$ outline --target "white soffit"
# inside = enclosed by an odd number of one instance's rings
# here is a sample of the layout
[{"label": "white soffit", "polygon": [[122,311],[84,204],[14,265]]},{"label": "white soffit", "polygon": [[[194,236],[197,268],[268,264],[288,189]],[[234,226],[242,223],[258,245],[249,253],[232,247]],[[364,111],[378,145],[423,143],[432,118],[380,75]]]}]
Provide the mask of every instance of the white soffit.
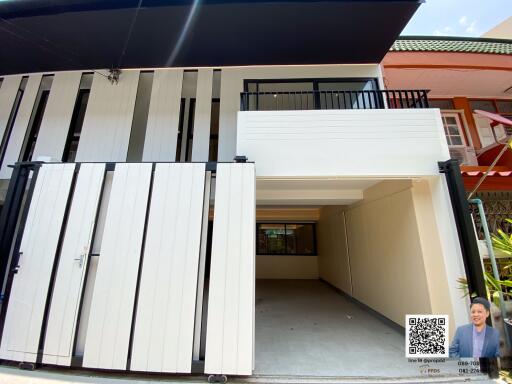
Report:
[{"label": "white soffit", "polygon": [[430,89],[429,97],[444,96],[490,97],[504,98],[508,98],[512,97],[510,93],[503,92],[512,85],[512,71],[485,70],[477,69],[451,69],[395,68],[385,68],[385,78],[386,84],[389,89]]},{"label": "white soffit", "polygon": [[258,204],[267,205],[346,205],[362,200],[364,190],[380,182],[380,179],[331,179],[257,179],[256,199]]}]

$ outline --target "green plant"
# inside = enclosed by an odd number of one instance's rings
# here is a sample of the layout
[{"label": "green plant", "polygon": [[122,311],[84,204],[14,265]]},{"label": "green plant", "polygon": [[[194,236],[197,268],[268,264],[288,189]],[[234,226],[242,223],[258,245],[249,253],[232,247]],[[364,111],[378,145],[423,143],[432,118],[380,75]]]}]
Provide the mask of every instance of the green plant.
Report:
[{"label": "green plant", "polygon": [[[512,298],[512,293],[508,291],[508,288],[512,288],[512,281],[510,278],[510,272],[512,268],[512,262],[502,267],[501,273],[505,272],[507,279],[496,279],[492,273],[484,272],[484,276],[487,294],[487,298],[493,301],[495,305],[499,306],[499,296],[501,292],[505,298]],[[512,257],[512,235],[507,234],[499,228],[496,234],[491,234],[493,249],[500,251],[508,256]],[[456,281],[459,283],[459,288],[465,292],[464,296],[469,295],[468,286],[466,278],[460,278]],[[512,224],[512,219],[506,219],[506,221]]]}]

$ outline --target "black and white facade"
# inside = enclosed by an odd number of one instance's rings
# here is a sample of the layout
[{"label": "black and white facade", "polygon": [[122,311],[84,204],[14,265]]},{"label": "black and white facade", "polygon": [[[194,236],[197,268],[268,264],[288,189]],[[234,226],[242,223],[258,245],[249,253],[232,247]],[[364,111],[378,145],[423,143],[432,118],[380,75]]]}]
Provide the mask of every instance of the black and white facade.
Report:
[{"label": "black and white facade", "polygon": [[[3,199],[2,222],[11,226],[2,240],[5,275],[0,358],[4,360],[99,369],[145,372],[252,375],[255,364],[255,279],[321,279],[402,327],[407,313],[449,314],[452,327],[467,322],[467,307],[456,282],[466,271],[450,191],[437,163],[450,159],[439,110],[429,108],[426,90],[386,90],[379,62],[420,2],[404,1],[241,3],[168,4],[150,1],[145,6],[97,4],[93,1],[49,2],[46,7],[28,9],[7,1],[0,13],[21,36],[0,36],[0,42],[20,53],[1,64],[0,125]],[[327,22],[304,32],[308,13],[358,30],[349,38]],[[31,54],[24,34],[44,23],[51,46],[32,36],[37,45]],[[85,23],[82,31],[98,42],[88,47],[76,24],[90,20],[97,17],[97,30]],[[123,58],[118,81],[109,80],[108,66]],[[265,15],[283,20],[280,29],[270,22],[258,27]],[[191,28],[184,35],[164,16]],[[68,62],[55,59],[56,51],[71,57]],[[377,12],[388,12],[387,28],[380,26],[384,17]],[[338,44],[334,52],[325,52],[326,44]],[[114,26],[110,41],[105,31]],[[197,5],[197,16],[189,16]],[[23,173],[23,184],[15,185]]]}]

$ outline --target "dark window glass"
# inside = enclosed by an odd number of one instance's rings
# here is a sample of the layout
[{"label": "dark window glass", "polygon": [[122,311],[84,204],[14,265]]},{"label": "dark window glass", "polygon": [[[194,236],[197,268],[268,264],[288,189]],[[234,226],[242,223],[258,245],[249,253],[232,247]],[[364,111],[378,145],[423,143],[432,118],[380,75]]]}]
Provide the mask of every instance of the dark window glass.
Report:
[{"label": "dark window glass", "polygon": [[257,254],[262,255],[316,255],[315,226],[313,223],[257,223]]},{"label": "dark window glass", "polygon": [[472,110],[481,110],[489,112],[496,113],[496,108],[493,101],[491,100],[472,100],[469,102]]},{"label": "dark window glass", "polygon": [[496,102],[500,113],[508,113],[506,114],[512,113],[512,100],[506,100],[508,101],[502,100]]},{"label": "dark window glass", "polygon": [[210,136],[209,153],[209,161],[217,161],[218,157],[218,141],[219,125],[220,99],[212,99],[211,114]]},{"label": "dark window glass", "polygon": [[135,103],[127,155],[126,162],[138,162],[142,161],[146,131],[150,102],[153,79],[153,72],[141,72],[139,76],[139,80]]},{"label": "dark window glass", "polygon": [[244,102],[246,110],[299,110],[322,109],[335,109],[376,108],[379,101],[377,96],[369,91],[378,90],[378,85],[375,79],[349,79],[333,78],[331,79],[299,79],[291,81],[279,80],[246,80],[245,89],[253,94],[246,95]]},{"label": "dark window glass", "polygon": [[194,128],[195,107],[196,99],[192,98],[190,101],[188,115],[187,139],[186,148],[186,157],[185,161],[191,161],[193,140]]},{"label": "dark window glass", "polygon": [[180,108],[179,123],[178,127],[178,131],[176,149],[176,155],[175,159],[176,163],[181,161],[181,151],[183,132],[184,117],[185,109],[185,105],[186,98],[181,98]]},{"label": "dark window glass", "polygon": [[81,89],[78,94],[73,113],[64,151],[62,161],[65,162],[74,162],[76,157],[79,141],[89,97],[90,93],[90,89]]},{"label": "dark window glass", "polygon": [[450,99],[445,99],[441,100],[429,100],[429,106],[432,108],[436,108],[448,110],[453,110],[454,108],[453,101]]},{"label": "dark window glass", "polygon": [[22,161],[31,161],[37,139],[42,120],[47,103],[50,91],[49,90],[45,90],[41,92],[39,100],[32,123],[28,131],[28,136],[25,143],[21,158]]}]

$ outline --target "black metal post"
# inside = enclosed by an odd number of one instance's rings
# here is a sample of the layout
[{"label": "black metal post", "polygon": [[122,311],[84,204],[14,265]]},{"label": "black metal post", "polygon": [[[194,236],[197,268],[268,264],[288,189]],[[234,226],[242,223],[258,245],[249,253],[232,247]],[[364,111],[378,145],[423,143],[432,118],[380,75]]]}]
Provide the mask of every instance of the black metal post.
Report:
[{"label": "black metal post", "polygon": [[[445,174],[457,228],[468,285],[468,289],[471,297],[474,295],[481,297],[487,298],[483,271],[476,237],[464,186],[458,161],[454,159],[438,163],[440,172]],[[480,365],[481,371],[488,374],[490,378],[495,378],[499,377],[496,358],[480,358]],[[487,325],[492,326],[490,316],[487,320]]]},{"label": "black metal post", "polygon": [[476,294],[477,296],[486,297],[486,292],[483,272],[475,233],[470,213],[469,204],[467,200],[460,169],[458,161],[454,159],[438,163],[440,172],[445,174],[456,223],[463,259],[466,274],[468,282],[468,287],[470,295]]},{"label": "black metal post", "polygon": [[30,172],[33,167],[26,164],[18,164],[14,165],[2,211],[0,217],[0,290],[4,286],[7,276],[8,264],[10,253],[14,239],[19,216],[23,201],[24,194],[28,181]]}]

